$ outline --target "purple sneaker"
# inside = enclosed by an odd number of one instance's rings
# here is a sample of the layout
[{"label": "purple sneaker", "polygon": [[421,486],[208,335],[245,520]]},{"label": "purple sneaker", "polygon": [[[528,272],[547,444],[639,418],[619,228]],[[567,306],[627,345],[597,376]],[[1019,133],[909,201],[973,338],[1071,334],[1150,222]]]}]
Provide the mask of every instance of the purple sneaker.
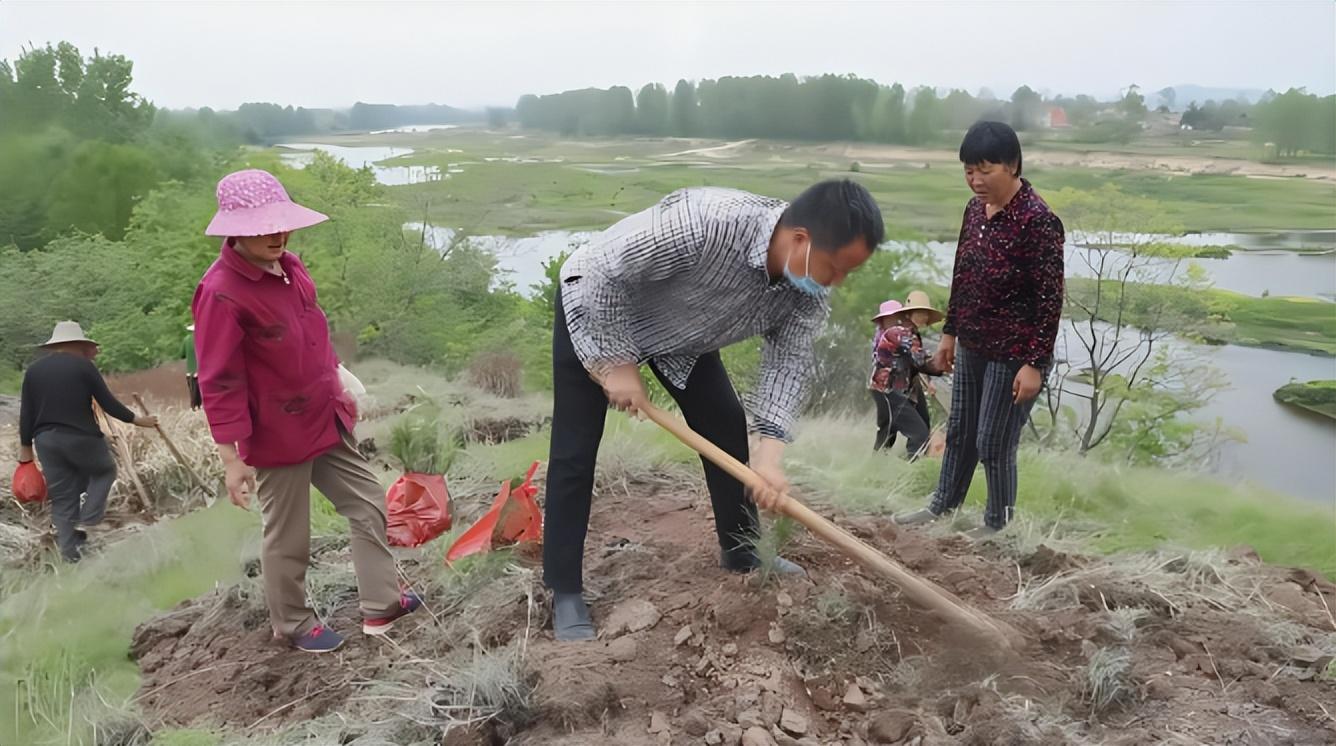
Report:
[{"label": "purple sneaker", "polygon": [[409,590],[402,593],[400,599],[400,608],[388,616],[376,618],[365,618],[363,624],[363,633],[372,636],[382,636],[389,632],[397,620],[419,609],[423,603],[422,597],[415,591]]},{"label": "purple sneaker", "polygon": [[291,639],[291,646],[304,652],[313,653],[323,653],[332,652],[340,648],[344,642],[344,638],[336,632],[323,625],[316,625],[309,632]]}]

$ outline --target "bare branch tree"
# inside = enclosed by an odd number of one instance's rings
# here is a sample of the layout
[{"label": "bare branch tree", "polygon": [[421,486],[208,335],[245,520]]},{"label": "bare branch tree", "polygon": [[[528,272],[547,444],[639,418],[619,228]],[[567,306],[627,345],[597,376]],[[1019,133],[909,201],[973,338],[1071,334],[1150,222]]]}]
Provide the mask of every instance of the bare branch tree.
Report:
[{"label": "bare branch tree", "polygon": [[1212,390],[1213,375],[1205,374],[1198,380],[1189,380],[1174,371],[1175,361],[1164,353],[1172,346],[1175,331],[1183,331],[1186,321],[1180,293],[1189,288],[1182,271],[1186,253],[1164,245],[1158,236],[1177,232],[1152,201],[1125,194],[1111,186],[1092,193],[1063,189],[1050,200],[1071,232],[1068,252],[1067,319],[1059,336],[1059,349],[1044,393],[1049,422],[1047,430],[1036,434],[1044,445],[1056,445],[1060,434],[1066,433],[1082,455],[1105,444],[1117,432],[1125,432],[1131,404],[1138,402],[1134,418],[1141,427],[1167,422],[1202,405]]}]

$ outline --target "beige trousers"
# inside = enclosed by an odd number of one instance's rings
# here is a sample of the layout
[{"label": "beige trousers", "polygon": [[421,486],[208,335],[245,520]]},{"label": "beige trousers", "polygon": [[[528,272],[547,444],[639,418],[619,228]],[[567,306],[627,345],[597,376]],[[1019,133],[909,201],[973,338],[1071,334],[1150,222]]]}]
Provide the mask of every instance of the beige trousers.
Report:
[{"label": "beige trousers", "polygon": [[370,618],[388,616],[399,608],[400,592],[395,561],[387,545],[384,491],[349,433],[343,432],[341,443],[313,460],[292,466],[257,470],[258,496],[264,521],[261,556],[264,591],[274,633],[293,638],[309,631],[319,622],[306,597],[305,578],[310,559],[310,488],[313,484],[350,523],[352,557],[363,616]]}]

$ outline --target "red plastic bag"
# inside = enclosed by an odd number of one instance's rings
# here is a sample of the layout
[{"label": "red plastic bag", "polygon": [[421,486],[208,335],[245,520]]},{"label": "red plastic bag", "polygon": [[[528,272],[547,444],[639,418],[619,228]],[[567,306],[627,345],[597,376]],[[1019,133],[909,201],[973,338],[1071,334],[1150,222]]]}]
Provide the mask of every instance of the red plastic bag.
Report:
[{"label": "red plastic bag", "polygon": [[485,552],[508,545],[542,541],[542,513],[535,500],[537,489],[531,482],[540,462],[535,461],[529,469],[523,483],[512,490],[509,481],[503,483],[500,491],[492,507],[476,522],[455,541],[446,554],[447,563],[472,554]]},{"label": "red plastic bag", "polygon": [[450,499],[444,475],[406,472],[386,492],[387,518],[387,536],[390,546],[417,547],[428,542],[449,530],[451,526]]},{"label": "red plastic bag", "polygon": [[12,491],[17,500],[22,503],[32,503],[44,501],[47,496],[47,487],[43,476],[33,460],[27,462],[18,464],[12,478]]}]

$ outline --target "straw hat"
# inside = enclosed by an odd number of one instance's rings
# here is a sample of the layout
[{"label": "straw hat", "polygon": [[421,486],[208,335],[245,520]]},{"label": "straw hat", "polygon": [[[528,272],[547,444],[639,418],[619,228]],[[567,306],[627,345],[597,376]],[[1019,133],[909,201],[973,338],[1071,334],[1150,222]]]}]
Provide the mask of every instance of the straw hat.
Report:
[{"label": "straw hat", "polygon": [[931,320],[926,325],[933,325],[945,319],[945,313],[933,307],[930,299],[927,293],[920,290],[916,290],[909,293],[904,304],[897,313],[908,313],[914,311],[925,311],[929,313]]},{"label": "straw hat", "polygon": [[79,342],[97,344],[96,342],[86,337],[80,325],[74,321],[63,321],[57,323],[49,340],[38,346],[47,347],[64,343]]}]

